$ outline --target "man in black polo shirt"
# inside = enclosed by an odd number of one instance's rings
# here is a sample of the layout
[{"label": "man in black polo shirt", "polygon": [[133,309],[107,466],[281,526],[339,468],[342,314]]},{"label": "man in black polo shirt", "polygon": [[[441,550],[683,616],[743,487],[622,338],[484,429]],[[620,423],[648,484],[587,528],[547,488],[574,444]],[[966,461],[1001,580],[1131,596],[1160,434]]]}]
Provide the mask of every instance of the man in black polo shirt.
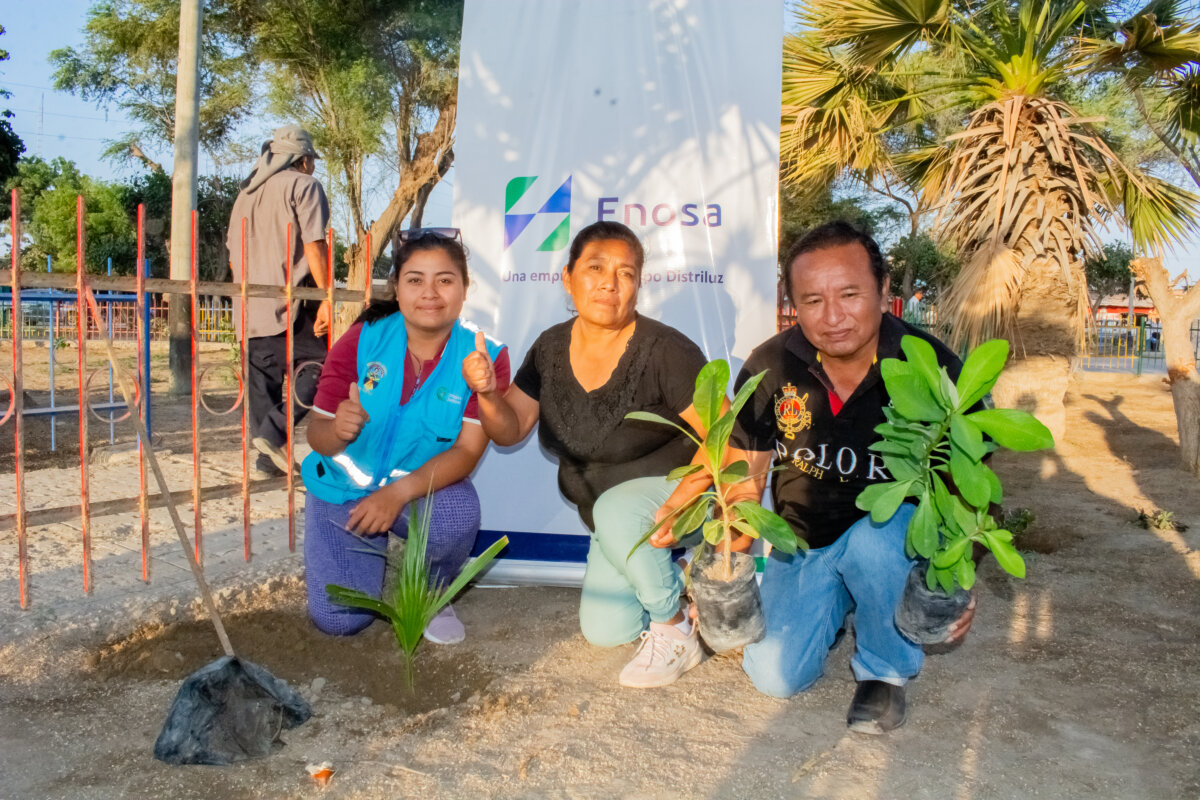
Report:
[{"label": "man in black polo shirt", "polygon": [[[737,380],[738,388],[752,375],[767,369],[766,377],[738,416],[731,459],[748,459],[751,474],[763,474],[773,464],[781,468],[770,481],[774,508],[812,548],[791,558],[777,553],[766,562],[761,588],[767,627],[764,639],[745,648],[743,667],[761,692],[785,698],[807,688],[823,674],[826,657],[848,613],[853,610],[856,648],[851,665],[859,685],[847,716],[850,728],[862,733],[882,733],[901,725],[905,718],[904,685],[922,666],[923,650],[900,634],[892,619],[913,561],[905,553],[906,526],[915,508],[907,503],[885,524],[876,524],[854,504],[859,492],[871,483],[891,480],[879,455],[869,450],[889,399],[877,365],[882,358],[903,357],[899,340],[909,333],[932,343],[940,363],[956,378],[962,364],[940,341],[884,312],[889,280],[877,243],[846,222],[833,222],[812,230],[793,245],[784,262],[788,293],[797,311],[797,324],[765,342],[751,354]],[[951,631],[951,642],[965,636],[973,611],[973,606]],[[765,477],[755,486],[746,483],[746,494],[761,496]]]}]

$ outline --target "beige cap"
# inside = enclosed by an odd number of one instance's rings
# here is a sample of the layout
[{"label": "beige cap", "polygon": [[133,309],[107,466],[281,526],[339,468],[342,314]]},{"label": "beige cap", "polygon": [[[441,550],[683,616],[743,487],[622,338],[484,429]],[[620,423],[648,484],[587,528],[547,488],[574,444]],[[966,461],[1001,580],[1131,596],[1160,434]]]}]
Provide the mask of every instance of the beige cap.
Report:
[{"label": "beige cap", "polygon": [[290,124],[279,128],[274,131],[270,146],[270,152],[280,154],[292,154],[320,158],[314,148],[311,135],[307,131],[297,124]]}]

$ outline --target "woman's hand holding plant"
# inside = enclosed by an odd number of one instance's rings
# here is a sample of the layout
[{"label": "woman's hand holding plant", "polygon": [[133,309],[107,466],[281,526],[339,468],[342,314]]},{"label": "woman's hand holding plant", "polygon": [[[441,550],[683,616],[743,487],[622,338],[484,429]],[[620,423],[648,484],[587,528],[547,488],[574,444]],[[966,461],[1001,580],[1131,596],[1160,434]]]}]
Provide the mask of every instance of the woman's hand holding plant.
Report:
[{"label": "woman's hand holding plant", "polygon": [[333,426],[335,435],[344,442],[349,443],[356,440],[365,424],[371,420],[360,402],[358,384],[355,382],[350,384],[349,397],[338,404],[334,417]]}]

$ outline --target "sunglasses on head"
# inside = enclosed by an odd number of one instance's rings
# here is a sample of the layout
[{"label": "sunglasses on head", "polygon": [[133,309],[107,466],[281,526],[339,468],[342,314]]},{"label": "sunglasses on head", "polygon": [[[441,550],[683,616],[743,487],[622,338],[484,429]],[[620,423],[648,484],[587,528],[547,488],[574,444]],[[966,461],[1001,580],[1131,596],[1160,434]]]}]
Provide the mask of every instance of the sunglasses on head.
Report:
[{"label": "sunglasses on head", "polygon": [[435,238],[461,241],[461,230],[454,227],[422,227],[399,231],[397,235],[397,241],[401,244],[425,238]]}]

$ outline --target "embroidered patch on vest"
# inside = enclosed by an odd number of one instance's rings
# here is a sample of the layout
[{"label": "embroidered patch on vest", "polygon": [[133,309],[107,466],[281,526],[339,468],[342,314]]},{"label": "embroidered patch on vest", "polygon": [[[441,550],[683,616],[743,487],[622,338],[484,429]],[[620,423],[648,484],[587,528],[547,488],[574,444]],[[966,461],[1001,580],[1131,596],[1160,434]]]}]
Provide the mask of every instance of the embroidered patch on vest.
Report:
[{"label": "embroidered patch on vest", "polygon": [[450,392],[448,388],[444,387],[439,387],[436,394],[437,398],[441,401],[457,404],[462,404],[462,398],[458,395]]},{"label": "embroidered patch on vest", "polygon": [[796,433],[812,426],[812,416],[806,407],[806,402],[809,396],[807,392],[803,397],[797,397],[797,390],[795,386],[789,383],[782,387],[782,396],[775,402],[775,413],[778,426],[786,438],[794,439]]},{"label": "embroidered patch on vest", "polygon": [[366,373],[363,383],[363,391],[370,393],[382,380],[386,374],[386,369],[382,363],[378,362],[369,362],[367,366]]}]

